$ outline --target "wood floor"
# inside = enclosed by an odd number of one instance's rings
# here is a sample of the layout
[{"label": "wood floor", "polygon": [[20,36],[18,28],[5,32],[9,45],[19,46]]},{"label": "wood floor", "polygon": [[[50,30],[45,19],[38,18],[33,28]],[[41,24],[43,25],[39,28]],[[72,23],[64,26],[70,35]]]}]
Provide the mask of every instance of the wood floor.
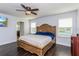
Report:
[{"label": "wood floor", "polygon": [[[0,46],[0,56],[38,56],[35,54],[31,54],[30,52],[26,51],[25,50],[21,48],[17,48],[17,45],[15,41],[14,43],[12,43]],[[45,56],[71,56],[71,52],[70,49],[71,51],[70,47],[68,47],[60,45],[56,45],[56,47],[52,47],[46,52]]]}]

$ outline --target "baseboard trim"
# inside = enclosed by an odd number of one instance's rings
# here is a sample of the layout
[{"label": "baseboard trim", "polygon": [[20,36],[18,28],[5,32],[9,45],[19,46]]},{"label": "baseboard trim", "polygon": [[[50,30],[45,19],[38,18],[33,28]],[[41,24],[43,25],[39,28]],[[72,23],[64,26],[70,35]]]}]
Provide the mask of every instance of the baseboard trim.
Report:
[{"label": "baseboard trim", "polygon": [[70,47],[72,46],[69,45],[60,43],[56,43],[56,44],[65,46]]},{"label": "baseboard trim", "polygon": [[17,41],[12,41],[14,42],[9,42],[1,44],[0,45],[0,46],[5,45],[16,42]]}]

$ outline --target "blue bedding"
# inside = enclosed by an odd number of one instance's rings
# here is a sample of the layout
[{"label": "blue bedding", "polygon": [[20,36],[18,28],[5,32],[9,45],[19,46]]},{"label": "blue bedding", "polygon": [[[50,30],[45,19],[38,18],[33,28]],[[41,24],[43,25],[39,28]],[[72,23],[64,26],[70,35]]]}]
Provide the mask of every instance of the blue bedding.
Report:
[{"label": "blue bedding", "polygon": [[41,35],[50,36],[53,40],[55,36],[55,34],[54,33],[48,32],[36,32],[36,35]]}]

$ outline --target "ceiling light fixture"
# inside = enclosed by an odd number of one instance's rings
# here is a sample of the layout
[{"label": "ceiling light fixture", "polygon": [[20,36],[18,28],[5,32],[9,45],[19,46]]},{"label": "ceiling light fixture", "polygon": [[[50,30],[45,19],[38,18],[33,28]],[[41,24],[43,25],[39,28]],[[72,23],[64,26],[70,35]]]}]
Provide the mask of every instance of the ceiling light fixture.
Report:
[{"label": "ceiling light fixture", "polygon": [[27,11],[25,12],[27,15],[31,15],[31,11]]}]

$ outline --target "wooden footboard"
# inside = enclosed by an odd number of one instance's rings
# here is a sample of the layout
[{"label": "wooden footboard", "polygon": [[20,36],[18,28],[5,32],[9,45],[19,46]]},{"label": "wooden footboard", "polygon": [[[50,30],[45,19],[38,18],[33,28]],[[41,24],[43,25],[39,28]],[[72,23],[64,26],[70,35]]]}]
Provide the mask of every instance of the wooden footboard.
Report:
[{"label": "wooden footboard", "polygon": [[21,40],[16,41],[18,42],[18,47],[24,48],[23,49],[28,51],[32,53],[34,53],[40,56],[43,56],[47,51],[47,50],[51,48],[51,47],[55,42],[52,41],[46,45],[43,49],[41,49],[30,44],[28,44],[28,43]]}]

